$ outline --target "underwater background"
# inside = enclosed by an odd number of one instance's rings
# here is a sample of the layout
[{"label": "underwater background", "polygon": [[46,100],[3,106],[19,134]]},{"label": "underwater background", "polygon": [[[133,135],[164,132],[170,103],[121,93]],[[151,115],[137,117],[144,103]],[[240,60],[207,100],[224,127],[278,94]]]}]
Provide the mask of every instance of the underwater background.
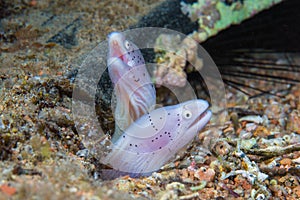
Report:
[{"label": "underwater background", "polygon": [[[24,0],[0,0],[0,190],[0,199],[211,199],[300,199],[300,92],[299,88],[300,62],[299,46],[300,36],[299,12],[300,4],[297,0],[266,0],[262,1],[250,0],[189,0],[185,1],[171,0],[144,0],[140,1],[128,0],[114,1]],[[101,165],[93,154],[89,154],[73,119],[72,112],[72,99],[74,80],[82,63],[89,53],[113,31],[121,31],[131,28],[148,26],[169,28],[191,36],[199,42],[210,55],[218,67],[226,86],[227,116],[222,125],[212,122],[195,139],[172,160],[159,171],[150,176],[135,178],[124,176],[110,180],[104,180],[101,171],[110,167]],[[111,110],[106,101],[110,94],[101,97],[98,93],[96,105],[99,121],[104,131],[111,135],[114,128],[114,118]],[[199,98],[210,99],[197,74],[184,65],[180,68],[190,82]],[[158,94],[157,101],[165,105],[176,103],[176,98],[165,88],[157,88]],[[168,62],[164,54],[155,54],[155,51],[144,51],[144,56],[147,62]],[[107,75],[98,87],[106,92],[112,92],[112,87]]]}]

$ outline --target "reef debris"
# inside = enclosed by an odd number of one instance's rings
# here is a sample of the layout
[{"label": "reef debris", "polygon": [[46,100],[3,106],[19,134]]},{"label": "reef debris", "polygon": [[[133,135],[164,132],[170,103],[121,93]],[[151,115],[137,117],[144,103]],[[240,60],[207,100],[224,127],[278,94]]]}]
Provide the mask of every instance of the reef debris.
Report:
[{"label": "reef debris", "polygon": [[187,37],[182,40],[179,35],[174,35],[162,34],[157,38],[154,49],[156,53],[157,68],[154,71],[155,82],[157,86],[163,85],[172,86],[183,87],[186,85],[187,77],[186,72],[195,70],[199,71],[203,66],[203,60],[197,56],[197,42],[191,38]]}]

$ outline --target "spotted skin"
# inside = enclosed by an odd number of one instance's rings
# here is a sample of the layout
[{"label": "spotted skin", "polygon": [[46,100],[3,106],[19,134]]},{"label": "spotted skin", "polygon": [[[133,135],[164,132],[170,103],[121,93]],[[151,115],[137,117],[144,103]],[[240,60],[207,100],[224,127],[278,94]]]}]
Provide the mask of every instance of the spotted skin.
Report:
[{"label": "spotted skin", "polygon": [[114,32],[108,36],[109,52],[107,61],[109,74],[115,88],[116,106],[114,113],[115,114],[116,130],[111,141],[115,142],[129,126],[133,122],[145,114],[153,110],[156,102],[156,95],[155,88],[146,67],[144,59],[138,47],[130,41],[126,39],[122,33]]},{"label": "spotted skin", "polygon": [[192,140],[195,136],[209,121],[211,117],[211,113],[208,109],[208,103],[203,100],[192,100],[177,105],[164,107],[154,110],[149,113],[144,115],[133,123],[128,128],[114,144],[111,151],[104,160],[104,163],[111,165],[115,170],[137,174],[141,174],[156,171],[172,157],[180,149]]}]

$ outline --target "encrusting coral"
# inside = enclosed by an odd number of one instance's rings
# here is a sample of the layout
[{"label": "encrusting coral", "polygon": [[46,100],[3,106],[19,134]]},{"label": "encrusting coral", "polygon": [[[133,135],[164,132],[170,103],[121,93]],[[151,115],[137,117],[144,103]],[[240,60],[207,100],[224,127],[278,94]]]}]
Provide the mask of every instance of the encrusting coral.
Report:
[{"label": "encrusting coral", "polygon": [[187,15],[193,21],[198,21],[199,29],[191,34],[192,38],[200,42],[204,41],[208,38],[215,35],[220,31],[234,24],[238,24],[242,22],[242,21],[251,17],[263,10],[267,9],[276,4],[282,2],[282,0],[263,0],[265,1],[257,0],[233,0],[235,1],[217,0],[212,1],[210,0],[199,0],[192,4],[181,2],[181,9],[183,13]]}]

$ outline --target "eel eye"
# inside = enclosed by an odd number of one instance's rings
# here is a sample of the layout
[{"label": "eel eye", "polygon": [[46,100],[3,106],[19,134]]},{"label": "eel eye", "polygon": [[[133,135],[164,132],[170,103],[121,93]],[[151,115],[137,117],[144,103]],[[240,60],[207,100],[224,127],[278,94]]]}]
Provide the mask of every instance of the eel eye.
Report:
[{"label": "eel eye", "polygon": [[186,109],[183,113],[183,117],[186,119],[190,119],[192,116],[192,115],[191,111],[187,110]]},{"label": "eel eye", "polygon": [[124,44],[126,49],[129,50],[131,45],[129,41],[125,40]]}]

